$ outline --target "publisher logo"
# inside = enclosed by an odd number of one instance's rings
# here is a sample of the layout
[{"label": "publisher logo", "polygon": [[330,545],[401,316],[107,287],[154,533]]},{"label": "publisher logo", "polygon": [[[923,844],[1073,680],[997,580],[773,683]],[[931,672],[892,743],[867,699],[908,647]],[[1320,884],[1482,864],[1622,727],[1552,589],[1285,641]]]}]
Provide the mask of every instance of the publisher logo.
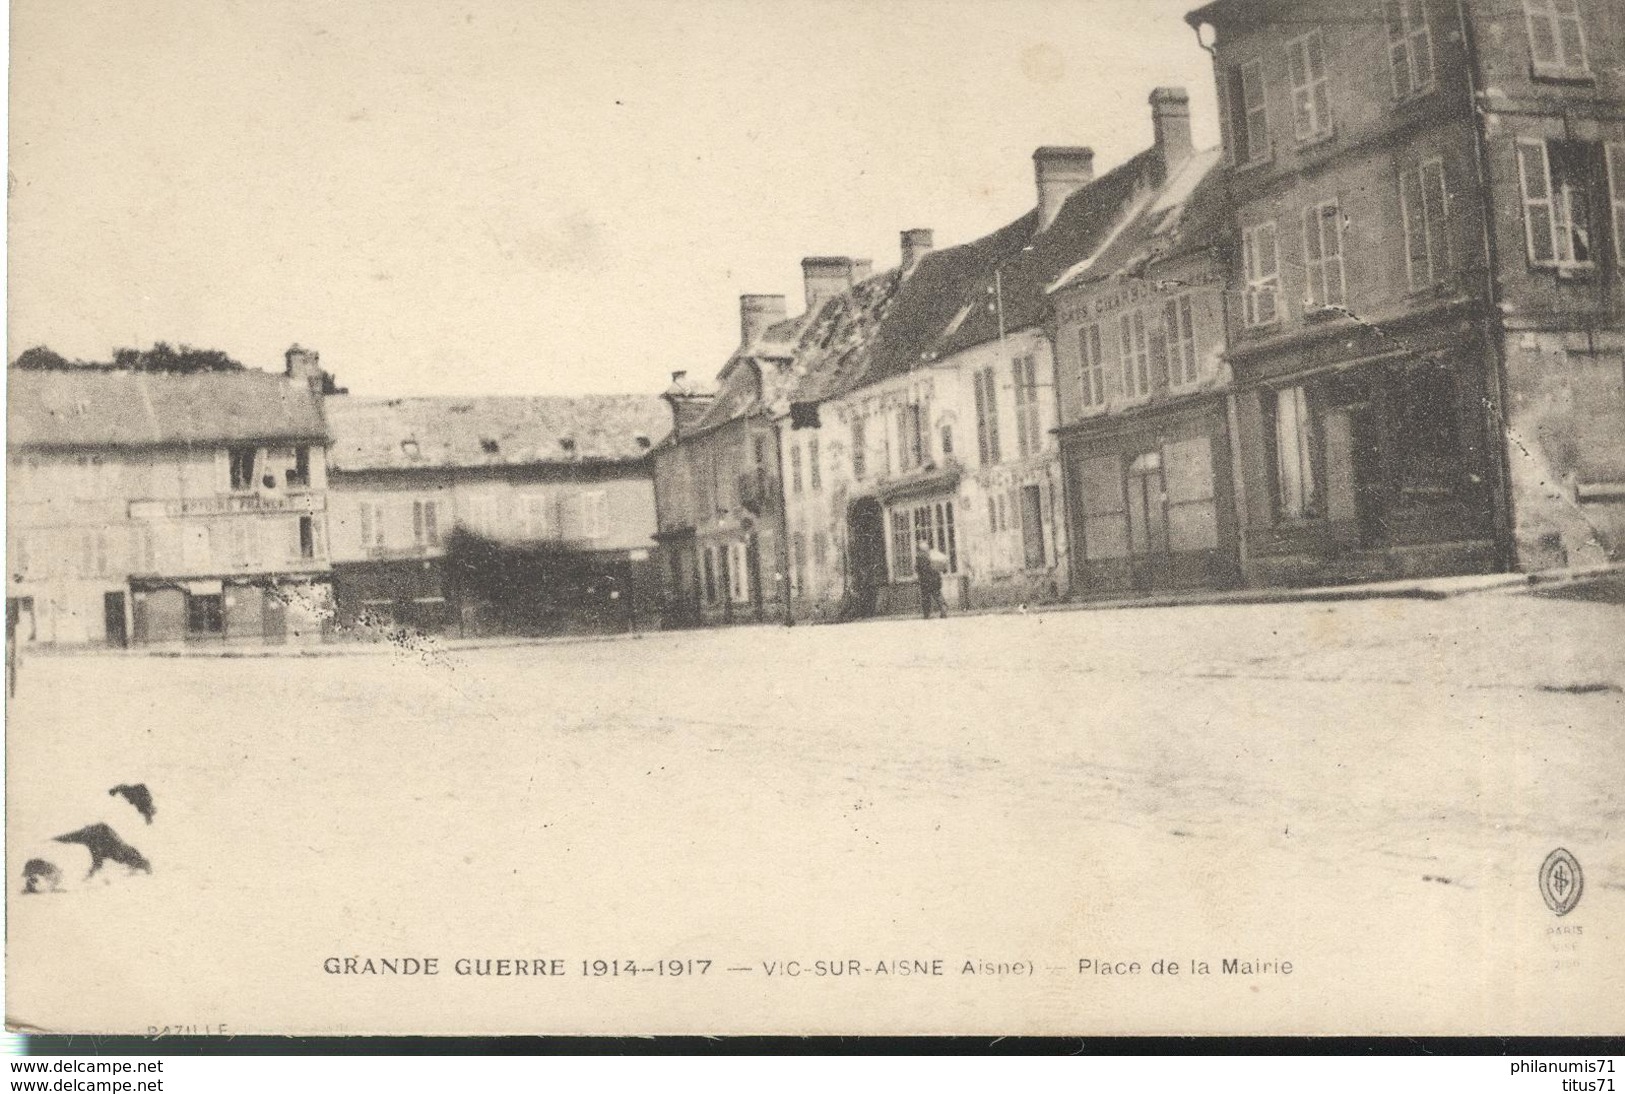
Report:
[{"label": "publisher logo", "polygon": [[1583,875],[1580,865],[1575,856],[1565,849],[1559,848],[1549,854],[1542,865],[1539,876],[1540,890],[1547,905],[1558,917],[1567,914],[1579,903],[1583,889]]}]

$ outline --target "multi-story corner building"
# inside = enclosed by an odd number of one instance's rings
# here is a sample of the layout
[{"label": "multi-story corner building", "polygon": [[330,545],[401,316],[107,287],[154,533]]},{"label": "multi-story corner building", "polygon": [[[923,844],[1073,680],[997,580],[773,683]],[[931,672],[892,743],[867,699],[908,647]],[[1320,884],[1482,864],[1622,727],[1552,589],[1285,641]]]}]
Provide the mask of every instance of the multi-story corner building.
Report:
[{"label": "multi-story corner building", "polygon": [[365,398],[347,395],[329,398],[333,574],[339,624],[349,631],[384,625],[469,635],[585,629],[620,629],[654,622],[660,598],[650,553],[656,528],[650,457],[667,432],[665,407],[654,397],[627,395],[571,397]]},{"label": "multi-story corner building", "polygon": [[118,645],[178,641],[276,641],[321,638],[330,611],[325,452],[328,441],[315,354],[295,347],[288,352],[288,376],[245,370],[180,374],[89,368],[8,371],[8,610],[21,642]]},{"label": "multi-story corner building", "polygon": [[755,294],[740,297],[741,342],[710,386],[701,389],[679,371],[663,396],[670,408],[670,435],[653,455],[662,575],[668,621],[674,625],[759,621],[782,618],[789,609],[791,562],[777,427],[772,407],[785,405],[807,334],[824,309],[867,275],[866,263],[847,257],[804,258],[805,311],[791,319],[783,295]]},{"label": "multi-story corner building", "polygon": [[1234,585],[1239,579],[1238,536],[1227,399],[1229,370],[1224,361],[1228,220],[1217,150],[1193,151],[1185,92],[1166,88],[1152,93],[1155,146],[1137,161],[1138,184],[1126,218],[1105,243],[1052,284],[1063,465],[1067,468],[1074,595],[1082,597]]},{"label": "multi-story corner building", "polygon": [[1352,10],[1325,0],[1216,0],[1187,16],[1214,54],[1236,251],[1228,294],[1244,568],[1250,581],[1287,583],[1552,565],[1619,555],[1625,460],[1620,286],[1621,43],[1625,14],[1610,0],[1399,0]]}]

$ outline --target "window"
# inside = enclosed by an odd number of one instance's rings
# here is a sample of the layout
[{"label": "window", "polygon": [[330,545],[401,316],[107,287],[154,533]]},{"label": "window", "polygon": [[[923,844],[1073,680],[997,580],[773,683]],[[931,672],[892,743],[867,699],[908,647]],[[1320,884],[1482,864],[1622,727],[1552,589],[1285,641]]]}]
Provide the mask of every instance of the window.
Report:
[{"label": "window", "polygon": [[1443,281],[1449,271],[1450,260],[1446,230],[1448,208],[1442,160],[1434,159],[1422,163],[1419,167],[1401,173],[1400,180],[1402,214],[1407,243],[1407,264],[1409,283],[1412,290],[1424,289]]},{"label": "window", "polygon": [[359,508],[361,538],[363,548],[383,548],[386,544],[386,510],[383,502],[371,501],[361,501]]},{"label": "window", "polygon": [[817,531],[813,534],[812,543],[812,557],[814,566],[818,568],[825,566],[828,554],[828,541],[827,532]]},{"label": "window", "polygon": [[1169,383],[1171,387],[1181,387],[1195,383],[1198,377],[1198,366],[1192,314],[1192,300],[1189,293],[1179,295],[1165,302],[1164,323],[1168,345],[1169,371]]},{"label": "window", "polygon": [[792,493],[799,496],[803,489],[802,462],[802,453],[799,445],[792,445],[790,449],[791,483]]},{"label": "window", "polygon": [[1588,75],[1584,34],[1577,0],[1525,0],[1524,5],[1530,42],[1531,56],[1535,75],[1549,77],[1582,77]]},{"label": "window", "polygon": [[1521,141],[1517,145],[1525,220],[1527,247],[1530,263],[1538,266],[1573,267],[1589,266],[1592,262],[1587,177],[1587,145],[1582,142],[1553,142]]},{"label": "window", "polygon": [[1103,358],[1101,330],[1098,322],[1079,329],[1080,377],[1080,387],[1082,404],[1085,409],[1104,406],[1106,400],[1105,385],[1105,367]]},{"label": "window", "polygon": [[1269,150],[1262,60],[1254,60],[1231,68],[1227,90],[1232,161],[1237,165],[1246,165],[1268,159]]},{"label": "window", "polygon": [[736,603],[748,602],[750,596],[749,575],[746,563],[746,545],[740,541],[728,544],[728,571],[731,598]]},{"label": "window", "polygon": [[1023,457],[1038,453],[1043,448],[1035,355],[1025,355],[1014,360],[1013,369],[1018,454]]},{"label": "window", "polygon": [[1273,443],[1275,459],[1275,505],[1277,519],[1298,520],[1319,516],[1317,461],[1317,438],[1306,388],[1298,386],[1277,391],[1274,401]]},{"label": "window", "polygon": [[94,577],[105,576],[108,572],[107,533],[103,530],[86,530],[81,533],[81,551],[78,577]]},{"label": "window", "polygon": [[1302,213],[1306,282],[1306,309],[1340,307],[1345,304],[1345,284],[1342,239],[1342,220],[1339,204],[1334,200],[1306,207]]},{"label": "window", "polygon": [[940,436],[941,449],[944,460],[950,460],[954,454],[952,426],[946,424],[941,427]]},{"label": "window", "polygon": [[1625,143],[1610,143],[1605,146],[1606,167],[1611,200],[1611,225],[1616,259],[1625,267]]},{"label": "window", "polygon": [[1288,43],[1288,67],[1292,96],[1295,135],[1300,140],[1307,140],[1329,133],[1331,129],[1323,37],[1318,29]]},{"label": "window", "polygon": [[287,488],[307,488],[310,484],[310,449],[305,446],[298,446],[295,450],[295,458],[294,467],[287,472],[285,478],[285,484]]},{"label": "window", "polygon": [[[252,565],[256,562],[253,549],[253,532],[255,526],[251,519],[237,519],[232,522],[231,549],[233,566],[246,567]],[[301,521],[310,519],[306,517]]]},{"label": "window", "polygon": [[545,494],[533,493],[524,496],[521,505],[523,538],[530,540],[546,539],[549,533],[549,509],[548,498]]},{"label": "window", "polygon": [[865,420],[861,417],[855,417],[851,424],[852,462],[852,473],[854,479],[860,481],[865,477],[866,467],[866,451]]},{"label": "window", "polygon": [[1433,57],[1430,33],[1423,0],[1386,0],[1384,7],[1388,34],[1392,83],[1395,99],[1402,99],[1421,92],[1433,84]]},{"label": "window", "polygon": [[706,547],[703,553],[703,582],[704,598],[707,603],[715,603],[717,596],[715,553],[714,548]]},{"label": "window", "polygon": [[1041,502],[1041,488],[1037,483],[1022,486],[1020,493],[1021,519],[1026,568],[1035,569],[1045,567],[1046,559]]},{"label": "window", "polygon": [[250,447],[236,447],[228,449],[228,459],[230,474],[230,489],[234,491],[245,491],[254,489],[254,476],[257,451]]},{"label": "window", "polygon": [[1151,389],[1150,356],[1144,312],[1138,310],[1123,313],[1119,322],[1119,337],[1124,378],[1125,395],[1131,400],[1149,394]]},{"label": "window", "polygon": [[439,527],[439,503],[434,500],[420,500],[413,501],[413,528],[414,544],[418,546],[439,546],[441,542]]},{"label": "window", "polygon": [[798,531],[792,535],[792,568],[791,572],[792,592],[796,595],[801,595],[806,588],[807,545],[805,533]]},{"label": "window", "polygon": [[917,545],[923,541],[928,547],[947,556],[949,573],[957,572],[957,554],[952,500],[900,507],[890,511],[893,580],[899,581],[912,580],[915,576],[915,556]]},{"label": "window", "polygon": [[899,408],[897,418],[898,448],[898,469],[903,473],[923,466],[926,453],[926,446],[921,407],[917,404],[909,404]]},{"label": "window", "polygon": [[310,516],[302,516],[298,518],[299,554],[300,559],[313,559],[318,555],[314,519]]},{"label": "window", "polygon": [[997,463],[1001,460],[999,438],[996,387],[993,368],[989,367],[973,373],[974,396],[977,426],[979,459],[982,465]]},{"label": "window", "polygon": [[818,436],[814,435],[808,439],[807,455],[808,459],[809,483],[810,488],[814,493],[821,490],[820,446]]},{"label": "window", "polygon": [[1280,286],[1277,230],[1273,221],[1243,230],[1243,261],[1246,284],[1244,292],[1244,323],[1250,327],[1265,326],[1280,319],[1278,304]]},{"label": "window", "polygon": [[218,635],[223,633],[224,627],[223,596],[219,594],[195,594],[187,593],[187,627],[189,635]]},{"label": "window", "polygon": [[602,490],[583,492],[577,498],[580,514],[579,531],[583,538],[592,539],[602,538],[608,535],[607,494]]}]

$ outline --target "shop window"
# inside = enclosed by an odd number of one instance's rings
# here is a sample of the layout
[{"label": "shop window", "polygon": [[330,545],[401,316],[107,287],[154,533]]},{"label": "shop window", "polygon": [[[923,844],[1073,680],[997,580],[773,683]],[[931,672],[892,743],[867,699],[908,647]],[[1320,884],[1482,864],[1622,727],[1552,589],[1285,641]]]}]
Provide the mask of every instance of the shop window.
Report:
[{"label": "shop window", "polygon": [[1307,389],[1299,385],[1274,393],[1270,434],[1273,452],[1275,516],[1280,520],[1302,520],[1321,516],[1323,511],[1320,483],[1320,436]]},{"label": "shop window", "polygon": [[1395,99],[1404,99],[1430,88],[1433,83],[1433,57],[1430,31],[1423,0],[1386,0],[1384,5],[1389,44],[1389,55],[1393,90]]},{"label": "shop window", "polygon": [[954,522],[954,505],[951,500],[895,508],[890,511],[893,580],[899,581],[911,580],[915,577],[914,564],[917,545],[923,541],[931,550],[942,552],[948,559],[948,573],[957,573],[957,549]]},{"label": "shop window", "polygon": [[1394,483],[1401,504],[1426,504],[1454,497],[1461,483],[1461,428],[1456,386],[1451,372],[1437,367],[1406,370],[1393,377],[1390,402],[1391,434],[1396,440],[1393,469]]},{"label": "shop window", "polygon": [[187,628],[189,635],[196,636],[221,635],[224,630],[224,615],[223,596],[219,594],[188,594],[186,603],[187,609]]}]

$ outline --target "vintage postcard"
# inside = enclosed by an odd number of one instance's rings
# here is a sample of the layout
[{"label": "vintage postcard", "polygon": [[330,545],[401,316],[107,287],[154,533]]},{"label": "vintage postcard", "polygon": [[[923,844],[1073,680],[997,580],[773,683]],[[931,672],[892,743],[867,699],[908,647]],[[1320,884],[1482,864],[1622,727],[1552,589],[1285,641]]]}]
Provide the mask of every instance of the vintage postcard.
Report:
[{"label": "vintage postcard", "polygon": [[391,3],[15,0],[11,27],[6,522],[6,1019],[12,1031],[150,1034],[1625,1034],[1625,14],[1614,0],[397,0]]}]

